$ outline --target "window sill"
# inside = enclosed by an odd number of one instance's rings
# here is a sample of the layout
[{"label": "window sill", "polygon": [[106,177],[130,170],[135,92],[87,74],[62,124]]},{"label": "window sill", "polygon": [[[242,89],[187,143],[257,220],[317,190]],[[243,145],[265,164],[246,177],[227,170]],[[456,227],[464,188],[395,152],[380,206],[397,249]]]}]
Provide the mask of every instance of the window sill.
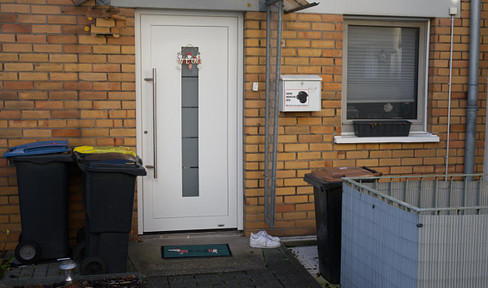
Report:
[{"label": "window sill", "polygon": [[430,133],[419,133],[417,134],[412,134],[408,136],[402,137],[358,137],[354,135],[348,135],[334,136],[334,143],[339,144],[351,144],[374,143],[426,143],[439,142],[440,140],[438,136]]}]

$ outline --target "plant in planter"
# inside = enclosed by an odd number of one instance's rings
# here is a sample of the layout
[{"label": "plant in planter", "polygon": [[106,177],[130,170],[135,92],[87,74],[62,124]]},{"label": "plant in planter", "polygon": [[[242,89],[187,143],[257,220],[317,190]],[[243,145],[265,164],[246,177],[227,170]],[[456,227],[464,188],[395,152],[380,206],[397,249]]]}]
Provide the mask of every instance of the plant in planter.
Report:
[{"label": "plant in planter", "polygon": [[5,233],[6,233],[6,238],[3,244],[2,250],[0,250],[0,279],[3,277],[4,271],[8,270],[10,268],[11,264],[14,259],[13,257],[6,259],[7,249],[6,251],[6,246],[8,242],[10,233],[11,232],[7,229]]},{"label": "plant in planter", "polygon": [[387,137],[404,136],[408,136],[410,131],[411,123],[410,121],[404,120],[390,121],[386,120],[384,121],[353,121],[354,127],[354,132],[357,137]]}]

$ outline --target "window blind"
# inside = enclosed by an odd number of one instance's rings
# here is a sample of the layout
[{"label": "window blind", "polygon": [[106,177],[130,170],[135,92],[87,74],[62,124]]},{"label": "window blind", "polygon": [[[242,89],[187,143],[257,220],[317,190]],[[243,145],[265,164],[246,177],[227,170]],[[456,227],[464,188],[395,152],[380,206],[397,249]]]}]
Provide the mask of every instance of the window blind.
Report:
[{"label": "window blind", "polygon": [[417,98],[419,28],[401,27],[392,27],[349,25],[348,30],[347,65],[347,103],[415,102]]}]

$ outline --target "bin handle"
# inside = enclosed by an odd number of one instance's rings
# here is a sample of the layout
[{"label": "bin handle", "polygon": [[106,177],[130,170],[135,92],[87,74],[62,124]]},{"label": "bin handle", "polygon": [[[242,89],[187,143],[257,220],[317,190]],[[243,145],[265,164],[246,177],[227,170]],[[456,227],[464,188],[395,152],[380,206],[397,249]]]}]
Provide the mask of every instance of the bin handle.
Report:
[{"label": "bin handle", "polygon": [[373,176],[381,176],[382,174],[382,173],[370,168],[366,166],[364,166],[360,167],[372,173],[373,174],[375,175]]},{"label": "bin handle", "polygon": [[144,81],[150,81],[152,82],[153,92],[153,165],[147,165],[146,168],[152,168],[153,170],[153,176],[155,180],[157,177],[157,87],[156,68],[152,68],[152,78],[144,78]]}]

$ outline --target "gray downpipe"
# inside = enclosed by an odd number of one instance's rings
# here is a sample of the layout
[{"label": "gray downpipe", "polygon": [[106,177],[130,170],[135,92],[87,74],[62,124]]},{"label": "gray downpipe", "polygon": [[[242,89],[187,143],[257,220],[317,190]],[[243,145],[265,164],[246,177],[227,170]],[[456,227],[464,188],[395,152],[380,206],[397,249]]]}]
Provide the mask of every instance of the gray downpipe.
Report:
[{"label": "gray downpipe", "polygon": [[268,200],[271,196],[269,181],[270,174],[269,167],[269,115],[269,111],[271,108],[270,99],[269,93],[271,84],[269,74],[270,76],[270,67],[271,49],[269,44],[271,37],[270,38],[271,30],[271,9],[269,5],[266,5],[267,21],[266,44],[266,70],[265,79],[266,83],[265,92],[265,156],[264,189],[264,198],[265,196],[264,207],[265,220],[271,227],[273,222],[270,215],[269,209],[270,204]]},{"label": "gray downpipe", "polygon": [[[485,151],[488,151],[488,140],[486,136],[485,137],[485,141],[484,148],[485,154],[484,152],[483,167],[484,181],[488,181],[488,153]],[[485,135],[488,135],[488,122],[486,123],[485,124]],[[488,115],[488,106],[487,104],[485,108],[486,110],[485,115]],[[488,85],[488,78],[486,84]],[[487,96],[488,98],[488,94],[487,92]]]},{"label": "gray downpipe", "polygon": [[454,19],[454,15],[451,16],[450,39],[450,46],[449,69],[449,77],[448,100],[448,114],[447,121],[446,154],[445,159],[446,157],[445,164],[445,181],[447,181],[447,179],[449,171],[449,160],[450,138],[451,114],[452,92],[452,81],[453,53]]},{"label": "gray downpipe", "polygon": [[474,174],[476,139],[476,128],[478,105],[478,96],[479,60],[480,38],[480,22],[481,0],[471,0],[470,23],[470,35],[469,58],[469,76],[466,115],[467,113],[466,126],[465,157],[464,166],[464,174]]}]

